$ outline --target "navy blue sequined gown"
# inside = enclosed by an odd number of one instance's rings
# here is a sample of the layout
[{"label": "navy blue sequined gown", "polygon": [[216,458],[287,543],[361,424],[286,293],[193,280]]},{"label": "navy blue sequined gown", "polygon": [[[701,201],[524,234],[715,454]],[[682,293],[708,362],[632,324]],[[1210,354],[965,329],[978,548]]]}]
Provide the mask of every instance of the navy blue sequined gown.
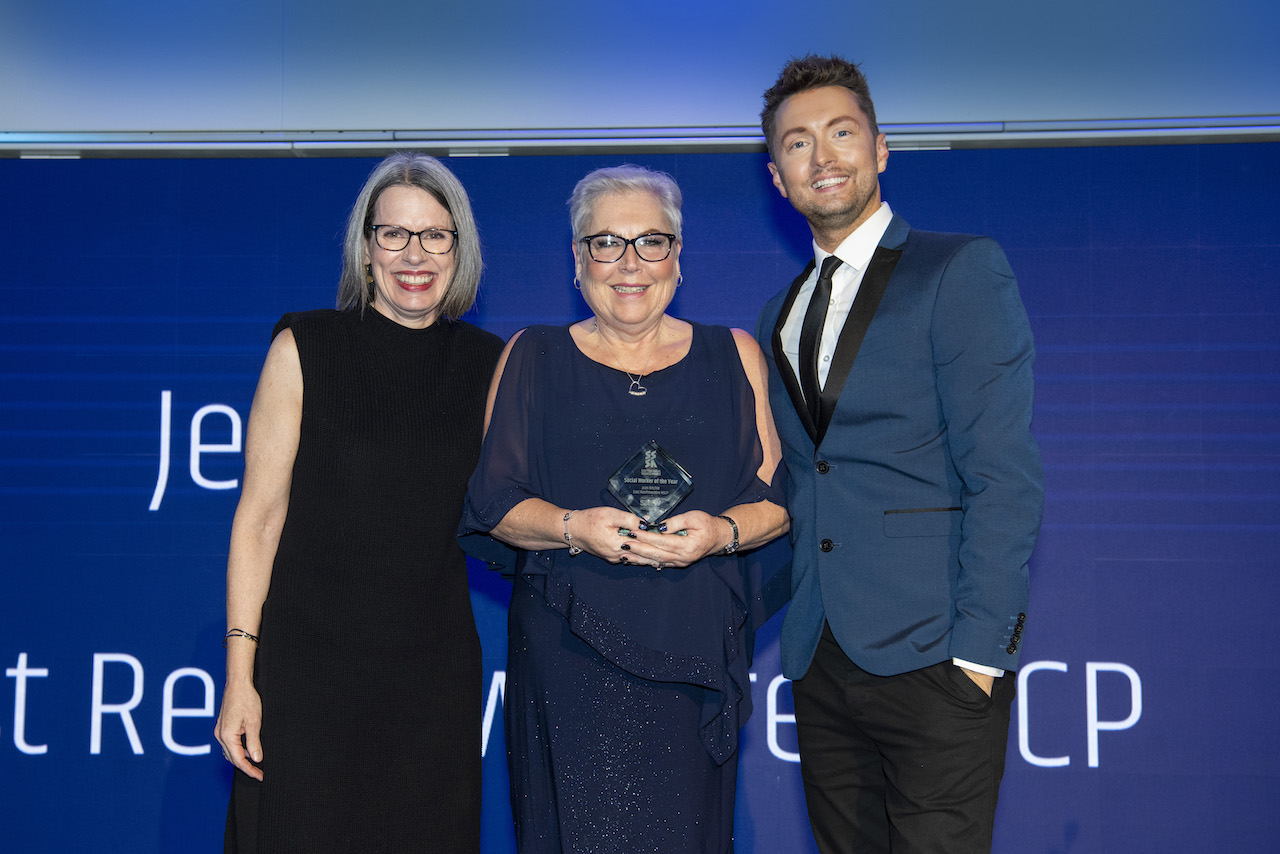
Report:
[{"label": "navy blue sequined gown", "polygon": [[756,476],[764,456],[756,430],[754,397],[729,329],[695,324],[690,352],[679,363],[645,377],[646,396],[630,396],[628,376],[582,355],[565,327],[532,327],[522,334],[509,355],[477,470],[471,481],[461,529],[464,549],[513,575],[505,706],[512,802],[519,852],[731,852],[738,730],[750,711],[749,669],[754,633],[746,557],[714,555],[687,569],[617,566],[585,553],[571,557],[566,549],[515,553],[486,535],[517,503],[535,496],[567,509],[617,504],[605,487],[609,475],[652,438],[692,474],[696,487],[674,513],[697,509],[716,515],[737,504],[770,500],[782,506],[780,475],[768,486]]}]

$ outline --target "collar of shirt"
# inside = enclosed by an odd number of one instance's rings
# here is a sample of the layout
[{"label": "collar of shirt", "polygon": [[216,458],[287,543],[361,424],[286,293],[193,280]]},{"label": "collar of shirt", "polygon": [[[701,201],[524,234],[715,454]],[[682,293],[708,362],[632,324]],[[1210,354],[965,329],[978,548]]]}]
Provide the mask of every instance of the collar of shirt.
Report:
[{"label": "collar of shirt", "polygon": [[801,288],[781,331],[783,350],[792,368],[798,375],[799,353],[799,341],[802,322],[817,282],[818,273],[825,258],[834,253],[843,263],[832,276],[832,294],[817,355],[819,382],[825,385],[834,350],[861,283],[865,270],[892,218],[892,212],[887,202],[882,202],[879,208],[840,244],[833,253],[827,253],[814,244],[815,267]]},{"label": "collar of shirt", "polygon": [[865,270],[892,218],[892,212],[887,202],[882,201],[880,207],[839,245],[833,253],[825,252],[814,243],[815,270],[805,285],[810,293],[816,284],[817,272],[826,258],[833,254],[840,258],[843,263],[833,276],[833,296],[841,286],[839,279],[856,278],[859,283]]}]

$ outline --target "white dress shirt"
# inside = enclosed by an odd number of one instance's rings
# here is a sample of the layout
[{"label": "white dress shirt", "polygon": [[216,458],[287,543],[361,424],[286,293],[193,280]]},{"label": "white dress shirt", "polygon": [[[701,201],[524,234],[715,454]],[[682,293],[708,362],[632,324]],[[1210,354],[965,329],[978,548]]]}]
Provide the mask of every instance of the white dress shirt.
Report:
[{"label": "white dress shirt", "polygon": [[784,352],[796,376],[799,376],[799,351],[801,328],[823,261],[831,254],[836,255],[843,262],[832,275],[832,293],[819,346],[817,350],[819,386],[824,388],[839,337],[858,291],[866,269],[880,241],[892,218],[892,212],[886,202],[882,202],[878,210],[845,239],[833,253],[827,253],[814,244],[815,268],[802,286],[790,313],[781,330],[781,338]]}]

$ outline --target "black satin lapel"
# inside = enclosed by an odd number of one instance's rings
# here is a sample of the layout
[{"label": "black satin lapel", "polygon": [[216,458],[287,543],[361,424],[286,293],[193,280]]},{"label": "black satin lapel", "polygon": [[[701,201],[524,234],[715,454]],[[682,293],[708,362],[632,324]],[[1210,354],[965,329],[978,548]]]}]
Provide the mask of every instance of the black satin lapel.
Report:
[{"label": "black satin lapel", "polygon": [[876,249],[865,273],[840,335],[821,397],[821,409],[816,441],[820,443],[827,429],[836,405],[869,325],[877,310],[893,271],[903,251],[880,246]]},{"label": "black satin lapel", "polygon": [[781,332],[793,308],[800,289],[815,267],[815,262],[811,259],[800,275],[793,281],[775,324],[772,336],[772,348],[780,376],[796,411],[810,438],[816,440],[817,432],[810,415],[796,374],[785,354],[782,343]]}]

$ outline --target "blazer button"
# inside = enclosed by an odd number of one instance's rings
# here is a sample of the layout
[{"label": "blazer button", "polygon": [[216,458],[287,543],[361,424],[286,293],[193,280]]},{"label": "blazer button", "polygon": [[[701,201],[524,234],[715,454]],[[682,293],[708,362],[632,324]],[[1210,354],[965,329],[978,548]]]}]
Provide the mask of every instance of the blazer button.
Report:
[{"label": "blazer button", "polygon": [[1006,652],[1011,655],[1016,652],[1016,644],[1011,644],[1007,647]]},{"label": "blazer button", "polygon": [[1026,617],[1025,613],[1019,613],[1017,620],[1018,625],[1022,625],[1026,622]]},{"label": "blazer button", "polygon": [[823,539],[820,543],[820,549],[824,552],[831,552],[834,547],[834,543],[829,539]]},{"label": "blazer button", "polygon": [[825,474],[829,472],[830,466],[826,461],[818,461],[816,464],[816,469],[817,473],[821,474]]}]

